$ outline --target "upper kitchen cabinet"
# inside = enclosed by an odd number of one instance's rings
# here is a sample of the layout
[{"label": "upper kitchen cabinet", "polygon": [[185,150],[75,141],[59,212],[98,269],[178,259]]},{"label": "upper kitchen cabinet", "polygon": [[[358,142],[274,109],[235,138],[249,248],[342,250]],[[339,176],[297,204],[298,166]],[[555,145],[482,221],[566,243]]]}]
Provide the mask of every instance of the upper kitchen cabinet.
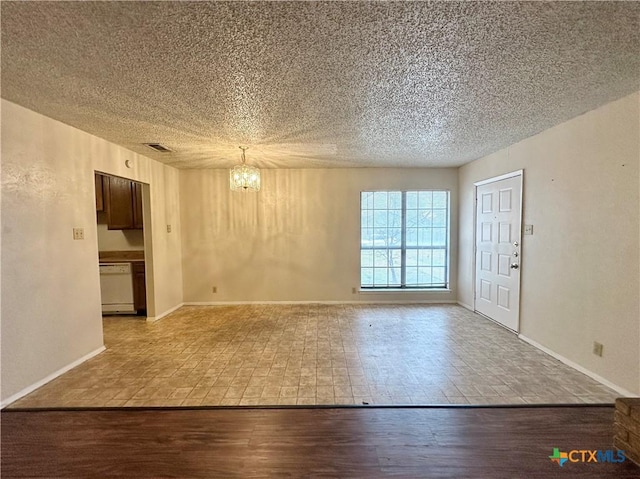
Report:
[{"label": "upper kitchen cabinet", "polygon": [[104,210],[106,211],[108,228],[109,230],[138,229],[143,229],[142,210],[142,185],[133,181],[121,178],[108,176],[103,176],[102,181],[104,201]]},{"label": "upper kitchen cabinet", "polygon": [[142,184],[133,181],[133,208],[134,228],[139,229],[143,229],[143,221],[142,198]]},{"label": "upper kitchen cabinet", "polygon": [[95,182],[96,204],[96,211],[100,212],[104,212],[104,203],[103,184],[103,180],[104,176],[97,173],[95,175]]}]

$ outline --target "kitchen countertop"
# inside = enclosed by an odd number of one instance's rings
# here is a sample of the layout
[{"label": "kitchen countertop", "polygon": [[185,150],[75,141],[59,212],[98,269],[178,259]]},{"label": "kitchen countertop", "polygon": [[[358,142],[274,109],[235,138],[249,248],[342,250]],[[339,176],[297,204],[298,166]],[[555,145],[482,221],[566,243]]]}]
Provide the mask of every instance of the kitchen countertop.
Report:
[{"label": "kitchen countertop", "polygon": [[129,263],[136,262],[145,262],[144,253],[143,249],[138,251],[99,251],[99,263],[114,263],[125,262]]}]

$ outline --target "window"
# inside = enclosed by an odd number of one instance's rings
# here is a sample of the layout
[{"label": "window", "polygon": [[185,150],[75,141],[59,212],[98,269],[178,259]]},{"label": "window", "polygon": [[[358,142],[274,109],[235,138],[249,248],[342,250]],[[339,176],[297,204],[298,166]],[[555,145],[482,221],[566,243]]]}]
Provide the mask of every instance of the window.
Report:
[{"label": "window", "polygon": [[449,191],[378,191],[361,193],[361,288],[448,288],[449,237]]}]

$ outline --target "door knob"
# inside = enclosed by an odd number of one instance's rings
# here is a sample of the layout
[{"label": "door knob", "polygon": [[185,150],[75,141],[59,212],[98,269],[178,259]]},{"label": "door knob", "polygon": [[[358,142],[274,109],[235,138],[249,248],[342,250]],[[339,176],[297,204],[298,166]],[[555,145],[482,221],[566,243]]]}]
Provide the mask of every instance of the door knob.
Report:
[{"label": "door knob", "polygon": [[512,263],[510,266],[511,269],[519,269],[519,264],[515,263]]}]

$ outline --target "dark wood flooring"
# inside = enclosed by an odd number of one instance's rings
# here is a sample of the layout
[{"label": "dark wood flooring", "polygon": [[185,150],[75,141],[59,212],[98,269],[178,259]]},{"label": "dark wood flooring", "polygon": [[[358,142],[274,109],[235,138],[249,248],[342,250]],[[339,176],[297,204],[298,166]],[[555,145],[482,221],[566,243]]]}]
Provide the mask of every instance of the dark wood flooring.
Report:
[{"label": "dark wood flooring", "polygon": [[549,460],[554,446],[564,451],[575,449],[611,449],[612,440],[613,406],[581,407],[510,407],[310,408],[148,409],[5,411],[1,412],[1,477],[92,478],[120,477],[143,478],[177,477],[182,478],[320,477],[361,478],[394,477],[417,478],[639,478],[640,468],[628,461],[621,464],[567,463],[561,468]]}]

